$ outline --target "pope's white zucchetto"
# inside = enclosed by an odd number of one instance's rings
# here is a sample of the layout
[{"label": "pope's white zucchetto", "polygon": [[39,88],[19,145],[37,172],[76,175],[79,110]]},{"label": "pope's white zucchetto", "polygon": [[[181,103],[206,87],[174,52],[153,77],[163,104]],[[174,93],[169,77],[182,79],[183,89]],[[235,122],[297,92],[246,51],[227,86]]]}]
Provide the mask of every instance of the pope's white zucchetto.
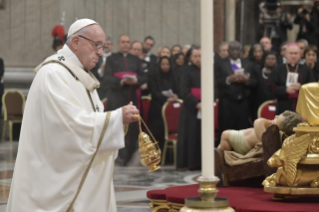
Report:
[{"label": "pope's white zucchetto", "polygon": [[81,29],[90,25],[95,24],[99,24],[93,20],[89,19],[78,19],[80,20],[76,20],[70,27],[68,32],[68,36],[67,36],[68,38],[72,35],[79,31]]}]

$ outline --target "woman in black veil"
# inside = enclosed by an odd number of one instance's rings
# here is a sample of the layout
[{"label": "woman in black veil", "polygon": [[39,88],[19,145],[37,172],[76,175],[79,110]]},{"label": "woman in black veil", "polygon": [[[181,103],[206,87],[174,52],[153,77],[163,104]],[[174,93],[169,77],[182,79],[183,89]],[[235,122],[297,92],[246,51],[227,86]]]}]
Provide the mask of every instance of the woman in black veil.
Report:
[{"label": "woman in black veil", "polygon": [[[160,148],[163,149],[164,143],[164,125],[162,115],[162,107],[167,101],[172,102],[176,101],[178,99],[177,92],[177,85],[170,60],[170,58],[166,57],[161,57],[159,60],[158,67],[156,71],[149,80],[149,88],[152,98],[150,106],[149,114],[148,119],[148,125],[150,130],[156,139],[159,143]],[[170,90],[172,91],[171,95],[163,94],[163,91],[168,91]]]}]

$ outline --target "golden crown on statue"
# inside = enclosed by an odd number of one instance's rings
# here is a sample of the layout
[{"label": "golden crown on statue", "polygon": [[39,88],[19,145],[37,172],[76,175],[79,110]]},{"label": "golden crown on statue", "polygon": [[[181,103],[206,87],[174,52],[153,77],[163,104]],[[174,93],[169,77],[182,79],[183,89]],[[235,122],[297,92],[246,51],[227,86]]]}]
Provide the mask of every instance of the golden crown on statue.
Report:
[{"label": "golden crown on statue", "polygon": [[[161,150],[158,145],[158,143],[155,139],[145,123],[142,118],[138,115],[136,115],[136,119],[139,119],[139,131],[140,129],[139,138],[139,152],[141,156],[141,160],[140,160],[143,166],[152,168],[148,172],[152,172],[161,168],[160,166],[157,166],[161,160]],[[141,122],[142,122],[149,134],[149,135],[146,133],[142,131]],[[151,139],[152,137],[153,141]]]}]

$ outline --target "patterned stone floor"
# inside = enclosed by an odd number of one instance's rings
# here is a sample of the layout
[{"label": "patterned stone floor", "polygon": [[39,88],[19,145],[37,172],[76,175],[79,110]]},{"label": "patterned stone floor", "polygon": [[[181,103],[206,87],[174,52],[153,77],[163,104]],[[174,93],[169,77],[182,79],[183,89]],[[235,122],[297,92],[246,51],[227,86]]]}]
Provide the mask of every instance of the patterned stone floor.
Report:
[{"label": "patterned stone floor", "polygon": [[[173,186],[190,184],[194,184],[196,178],[200,175],[200,171],[175,171],[173,166],[165,166],[155,172],[148,173],[148,168],[142,167],[115,167],[114,176],[115,191],[118,208],[118,212],[149,212],[150,210],[148,206],[149,202],[146,197],[146,193],[148,190],[157,189]],[[2,142],[0,145],[0,212],[5,212],[7,199],[9,194],[14,165],[18,147],[18,142],[8,143],[10,142]]]}]

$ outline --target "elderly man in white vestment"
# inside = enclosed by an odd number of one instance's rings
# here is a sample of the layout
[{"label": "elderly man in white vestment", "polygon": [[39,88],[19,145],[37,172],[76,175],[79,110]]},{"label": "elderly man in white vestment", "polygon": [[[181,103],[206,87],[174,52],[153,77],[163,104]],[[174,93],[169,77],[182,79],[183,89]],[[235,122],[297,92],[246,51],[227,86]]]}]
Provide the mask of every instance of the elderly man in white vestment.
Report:
[{"label": "elderly man in white vestment", "polygon": [[22,124],[18,153],[6,212],[116,212],[116,204],[113,183],[113,177],[114,161],[117,156],[117,150],[124,147],[124,125],[137,120],[138,109],[131,104],[110,112],[103,113],[103,107],[96,90],[99,83],[88,70],[92,69],[98,61],[99,57],[103,54],[105,35],[102,29],[95,21],[87,19],[81,19],[72,24],[69,30],[67,43],[57,54],[50,57],[37,67],[35,71],[36,75],[29,92]]}]

